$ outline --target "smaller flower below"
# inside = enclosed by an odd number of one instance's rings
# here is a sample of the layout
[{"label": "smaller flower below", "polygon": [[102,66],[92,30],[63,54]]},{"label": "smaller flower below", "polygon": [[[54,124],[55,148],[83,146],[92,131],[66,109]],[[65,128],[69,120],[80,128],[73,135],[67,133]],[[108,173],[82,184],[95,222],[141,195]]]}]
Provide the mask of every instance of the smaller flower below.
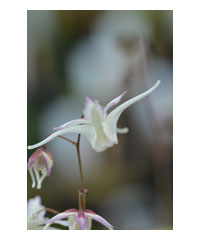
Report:
[{"label": "smaller flower below", "polygon": [[43,229],[46,230],[48,229],[50,225],[62,219],[68,219],[69,229],[70,230],[91,230],[92,224],[92,220],[94,220],[101,223],[103,225],[110,230],[113,230],[114,227],[107,221],[102,217],[98,215],[94,212],[92,211],[87,209],[83,210],[72,209],[68,209],[68,210],[58,214],[49,220]]},{"label": "smaller flower below", "polygon": [[31,155],[29,159],[27,168],[28,168],[32,181],[32,187],[33,189],[36,185],[36,181],[37,183],[37,189],[41,189],[41,187],[42,183],[46,176],[50,176],[53,165],[53,157],[50,151],[46,149],[42,148],[39,148]]},{"label": "smaller flower below", "polygon": [[28,200],[27,209],[27,229],[30,230],[37,230],[42,229],[42,225],[46,224],[47,223],[49,219],[45,217],[45,215],[46,211],[40,211],[45,208],[41,203],[41,199],[40,196],[36,196],[35,198],[32,198]]},{"label": "smaller flower below", "polygon": [[[39,196],[34,197],[36,198],[32,198],[28,200],[27,207],[27,229],[30,230],[42,230],[44,226],[49,221],[49,217],[45,217],[46,212],[46,208],[41,203],[41,197]],[[64,220],[62,220],[54,223],[59,224],[63,226],[68,226],[68,221]],[[56,228],[50,228],[47,230],[59,230]]]}]

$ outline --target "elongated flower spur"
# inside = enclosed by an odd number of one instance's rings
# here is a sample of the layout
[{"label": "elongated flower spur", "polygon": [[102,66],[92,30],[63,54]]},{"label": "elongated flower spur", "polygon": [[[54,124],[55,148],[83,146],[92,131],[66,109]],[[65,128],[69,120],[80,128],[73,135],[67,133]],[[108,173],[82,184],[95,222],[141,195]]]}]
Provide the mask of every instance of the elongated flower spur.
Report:
[{"label": "elongated flower spur", "polygon": [[[48,150],[43,148],[39,148],[31,155],[29,159],[27,168],[28,168],[32,181],[32,185],[33,189],[36,185],[36,181],[37,181],[37,189],[41,189],[41,185],[46,176],[50,176],[53,165],[53,158],[51,152]],[[34,175],[35,173],[35,177]],[[36,177],[36,180],[35,179]]]},{"label": "elongated flower spur", "polygon": [[118,143],[117,133],[123,134],[128,132],[128,129],[126,128],[121,129],[117,128],[117,123],[120,116],[124,110],[133,104],[147,96],[153,92],[160,84],[160,80],[159,79],[152,88],[141,94],[123,103],[117,107],[109,113],[106,112],[113,106],[119,103],[123,96],[125,95],[126,91],[103,107],[95,100],[91,99],[90,97],[86,97],[85,104],[85,109],[83,110],[84,118],[80,119],[73,120],[62,125],[54,129],[59,131],[57,131],[52,134],[42,141],[34,145],[28,147],[28,149],[33,149],[41,146],[47,143],[57,137],[57,136],[69,133],[75,133],[82,134],[88,141],[91,145],[94,150],[98,152],[104,151],[108,148],[113,146],[113,145]]},{"label": "elongated flower spur", "polygon": [[43,229],[45,230],[49,228],[50,225],[56,222],[59,224],[59,221],[62,219],[68,219],[69,230],[90,230],[92,226],[92,220],[94,220],[101,223],[103,225],[110,230],[113,230],[113,226],[102,217],[98,215],[94,212],[90,210],[87,209],[83,210],[72,209],[68,209],[68,210],[58,214],[49,220]]}]

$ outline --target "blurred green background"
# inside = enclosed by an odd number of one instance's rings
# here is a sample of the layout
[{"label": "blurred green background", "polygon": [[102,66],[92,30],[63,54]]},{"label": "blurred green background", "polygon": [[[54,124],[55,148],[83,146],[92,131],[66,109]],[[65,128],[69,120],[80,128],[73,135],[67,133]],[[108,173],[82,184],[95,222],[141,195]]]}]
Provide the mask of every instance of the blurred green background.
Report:
[{"label": "blurred green background", "polygon": [[[89,190],[87,201],[87,208],[96,212],[108,220],[117,229],[172,229],[173,223],[173,169],[172,140],[173,114],[172,110],[173,96],[173,11],[37,11],[29,10],[27,14],[28,72],[28,114],[27,118],[28,126],[28,145],[34,144],[45,138],[49,133],[53,132],[53,128],[66,122],[80,117],[84,106],[84,100],[86,95],[99,100],[100,104],[105,106],[108,102],[125,90],[129,90],[122,101],[131,98],[153,86],[158,79],[162,81],[160,86],[154,93],[127,109],[122,115],[119,122],[119,127],[129,127],[129,133],[125,135],[118,135],[119,143],[113,147],[101,153],[95,152],[83,137],[81,139],[81,153],[86,186]],[[46,146],[52,152],[55,162],[51,177],[45,179],[41,190],[31,189],[31,180],[28,173],[28,199],[37,195],[41,195],[43,205],[61,211],[71,208],[78,208],[78,202],[77,191],[80,187],[80,178],[75,147],[61,139],[56,139]],[[93,229],[104,229],[100,224],[93,222]],[[78,137],[74,134],[69,134],[65,136],[74,139]],[[30,156],[34,150],[30,150],[27,155]]]}]

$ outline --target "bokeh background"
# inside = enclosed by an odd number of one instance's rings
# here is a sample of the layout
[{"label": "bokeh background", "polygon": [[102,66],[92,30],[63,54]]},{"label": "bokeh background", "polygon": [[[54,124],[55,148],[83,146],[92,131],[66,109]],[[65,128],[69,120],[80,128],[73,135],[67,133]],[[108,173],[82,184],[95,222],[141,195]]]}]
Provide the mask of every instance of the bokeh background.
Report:
[{"label": "bokeh background", "polygon": [[[45,138],[49,133],[53,132],[53,128],[81,116],[84,105],[85,95],[99,100],[100,104],[104,105],[127,89],[128,91],[122,101],[133,97],[153,86],[159,78],[162,82],[158,89],[149,96],[127,109],[120,118],[118,127],[129,127],[129,133],[125,135],[119,135],[119,143],[113,147],[101,153],[95,152],[84,138],[81,138],[81,153],[86,186],[89,190],[87,201],[87,207],[104,217],[119,230],[137,229],[172,229],[173,225],[173,156],[172,152],[173,116],[172,108],[173,66],[173,11],[35,11],[31,10],[27,12],[28,74],[28,114],[27,118],[28,126],[28,145],[34,144]],[[58,138],[48,144],[48,148],[54,156],[55,165],[50,178],[45,179],[41,190],[31,189],[31,180],[28,173],[28,199],[37,195],[41,195],[43,205],[62,211],[71,208],[78,208],[77,191],[80,187],[80,179],[76,151],[73,145]],[[93,221],[93,229],[105,229],[101,225]],[[69,134],[65,136],[74,140],[78,137],[74,134]],[[29,157],[34,150],[27,152]]]}]

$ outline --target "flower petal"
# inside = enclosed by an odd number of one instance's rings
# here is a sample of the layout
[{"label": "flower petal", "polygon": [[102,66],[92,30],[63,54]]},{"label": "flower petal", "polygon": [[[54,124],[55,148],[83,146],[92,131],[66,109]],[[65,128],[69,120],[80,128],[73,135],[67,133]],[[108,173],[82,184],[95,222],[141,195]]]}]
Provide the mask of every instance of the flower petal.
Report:
[{"label": "flower petal", "polygon": [[92,144],[94,141],[95,136],[95,132],[93,127],[88,125],[77,125],[79,126],[75,126],[63,129],[56,132],[52,134],[42,141],[34,145],[30,146],[28,146],[28,149],[33,149],[42,146],[47,143],[49,142],[58,136],[61,135],[68,133],[76,133],[81,134],[85,137],[86,137],[88,141]]},{"label": "flower petal", "polygon": [[66,123],[60,126],[53,128],[54,130],[58,130],[68,127],[70,127],[82,124],[86,124],[87,125],[88,124],[89,126],[90,122],[84,119],[75,119],[77,120],[73,120]]},{"label": "flower petal", "polygon": [[51,152],[46,149],[42,152],[42,156],[44,157],[45,166],[46,166],[47,175],[50,176],[53,165],[53,157],[51,153]]},{"label": "flower petal", "polygon": [[27,167],[29,169],[40,157],[43,151],[43,149],[41,148],[37,149],[29,158],[29,159]]},{"label": "flower petal", "polygon": [[87,96],[86,95],[85,102],[85,107],[83,111],[84,119],[89,119],[90,117],[88,115],[90,111],[88,111],[95,103],[95,101],[91,98]]},{"label": "flower petal", "polygon": [[[55,224],[57,224],[62,226],[67,227],[69,224],[67,220],[59,220],[55,222],[54,223]],[[49,226],[53,223],[51,223],[47,223],[43,228],[42,226],[42,230],[61,230],[57,228],[53,228]]]},{"label": "flower petal", "polygon": [[72,215],[76,214],[76,212],[71,212],[65,213],[67,212],[63,212],[58,214],[57,215],[50,219],[49,220],[45,226],[44,226],[43,230],[46,230],[50,225],[59,221],[62,219],[67,218]]},{"label": "flower petal", "polygon": [[145,97],[152,93],[159,85],[160,84],[160,80],[158,80],[154,86],[150,89],[143,93],[125,102],[120,105],[111,112],[108,114],[103,123],[104,130],[106,134],[106,135],[110,136],[113,140],[117,141],[116,130],[117,132],[117,122],[120,116],[124,110],[133,104]]},{"label": "flower petal", "polygon": [[77,209],[69,209],[64,212],[66,213],[71,213],[69,212],[76,213],[79,211]]},{"label": "flower petal", "polygon": [[68,221],[66,220],[59,220],[55,222],[55,224],[59,224],[59,225],[67,227],[68,225]]},{"label": "flower petal", "polygon": [[85,119],[91,123],[94,124],[93,114],[92,113],[94,109],[97,113],[97,114],[101,120],[102,120],[104,116],[104,112],[103,108],[97,101],[90,98],[91,97],[86,97],[85,103],[85,107],[83,111],[84,119]]},{"label": "flower petal", "polygon": [[69,213],[65,212],[61,212],[63,213],[60,213],[55,216],[48,221],[48,223],[54,223],[58,221],[59,220],[67,218],[72,215],[76,214],[76,212],[67,212]]},{"label": "flower petal", "polygon": [[84,212],[78,212],[75,216],[75,220],[78,225],[80,230],[85,230],[88,223],[88,218]]},{"label": "flower petal", "polygon": [[117,133],[121,134],[125,134],[128,133],[129,129],[126,127],[124,128],[117,128]]},{"label": "flower petal", "polygon": [[27,215],[31,217],[32,215],[37,213],[40,210],[44,208],[45,208],[41,203],[41,198],[40,196],[36,196],[36,197],[29,199],[27,205]]},{"label": "flower petal", "polygon": [[88,222],[86,227],[85,230],[91,230],[92,226],[92,218],[88,216]]},{"label": "flower petal", "polygon": [[79,227],[74,218],[74,215],[68,217],[69,226],[69,230],[80,230]]},{"label": "flower petal", "polygon": [[105,116],[106,114],[108,110],[108,109],[117,104],[118,104],[127,92],[128,91],[124,91],[122,94],[114,99],[105,106],[104,110]]},{"label": "flower petal", "polygon": [[84,210],[85,214],[89,217],[90,217],[94,220],[101,223],[103,225],[110,230],[113,230],[114,228],[109,222],[99,215],[98,215],[94,212],[90,210],[86,210],[88,209]]}]

